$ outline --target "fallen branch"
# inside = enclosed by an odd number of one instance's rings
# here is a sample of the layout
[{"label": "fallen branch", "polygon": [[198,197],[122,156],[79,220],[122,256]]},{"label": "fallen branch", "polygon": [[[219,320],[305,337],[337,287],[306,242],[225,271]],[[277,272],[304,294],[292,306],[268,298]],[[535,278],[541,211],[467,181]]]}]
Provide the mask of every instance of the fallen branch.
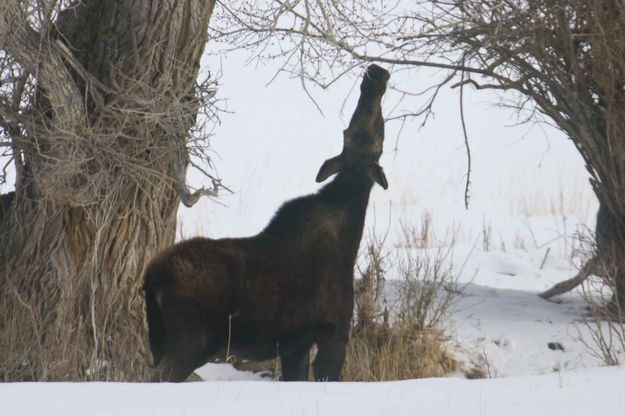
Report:
[{"label": "fallen branch", "polygon": [[595,274],[597,267],[597,258],[593,257],[581,268],[577,275],[570,279],[556,284],[551,288],[539,294],[540,297],[547,300],[555,296],[563,294],[575,288],[585,281],[591,274]]}]

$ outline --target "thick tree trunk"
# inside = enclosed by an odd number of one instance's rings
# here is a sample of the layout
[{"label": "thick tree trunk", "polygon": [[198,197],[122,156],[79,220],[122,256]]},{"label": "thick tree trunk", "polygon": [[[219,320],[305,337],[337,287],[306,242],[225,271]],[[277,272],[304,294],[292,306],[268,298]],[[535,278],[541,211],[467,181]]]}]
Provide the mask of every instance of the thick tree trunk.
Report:
[{"label": "thick tree trunk", "polygon": [[[562,20],[563,14],[554,13],[553,23],[547,24],[565,35],[552,38],[552,48],[537,43],[541,52],[539,60],[554,67],[541,73],[548,75],[541,80],[548,88],[551,98],[540,88],[535,88],[533,97],[543,112],[551,117],[562,130],[567,133],[585,160],[594,191],[600,204],[595,232],[596,240],[596,251],[590,264],[584,267],[577,279],[565,282],[542,294],[545,297],[561,293],[561,289],[571,288],[584,281],[583,276],[593,274],[600,276],[614,293],[609,306],[612,312],[620,314],[621,305],[625,305],[625,120],[625,45],[622,41],[625,31],[622,5],[615,1],[599,2],[580,2],[570,8],[580,14],[570,20]],[[553,49],[555,55],[547,59],[542,50]],[[583,33],[583,40],[573,41],[579,33]]]},{"label": "thick tree trunk", "polygon": [[159,184],[146,184],[145,188],[105,206],[75,208],[42,200],[33,201],[19,195],[2,227],[3,237],[0,245],[4,276],[2,299],[0,303],[2,337],[0,343],[3,378],[12,380],[115,379],[141,379],[146,367],[148,356],[144,347],[145,339],[143,309],[140,282],[144,262],[158,250],[173,242],[178,201],[169,183],[159,189]]},{"label": "thick tree trunk", "polygon": [[612,300],[609,306],[610,310],[615,318],[622,319],[625,306],[625,226],[624,222],[625,216],[625,212],[615,215],[610,210],[608,206],[600,199],[600,207],[597,216],[597,221],[595,233],[596,237],[597,255],[598,263],[596,267],[595,273],[606,280],[607,285],[613,290]]},{"label": "thick tree trunk", "polygon": [[[50,66],[61,64],[67,76],[48,83],[45,67],[40,75],[34,71],[42,62],[30,62],[28,52],[17,58],[21,66],[39,78],[36,93],[30,98],[34,115],[24,125],[25,136],[19,143],[19,169],[15,196],[0,219],[0,378],[7,380],[139,380],[145,377],[150,359],[146,349],[141,278],[144,265],[156,252],[174,241],[178,202],[191,198],[184,185],[188,139],[200,105],[196,81],[214,0],[119,0],[115,1],[85,0],[77,7],[61,13],[56,26],[40,44],[50,51]],[[13,52],[10,35],[3,33],[0,20],[0,44]]]}]

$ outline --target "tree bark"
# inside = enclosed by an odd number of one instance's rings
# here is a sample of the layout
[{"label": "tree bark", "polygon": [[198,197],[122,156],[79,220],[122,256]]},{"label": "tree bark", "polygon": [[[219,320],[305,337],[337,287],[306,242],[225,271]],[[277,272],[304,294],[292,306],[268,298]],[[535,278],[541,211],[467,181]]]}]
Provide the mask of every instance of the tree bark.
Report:
[{"label": "tree bark", "polygon": [[608,306],[611,313],[615,319],[623,320],[623,308],[625,306],[625,212],[612,213],[607,204],[603,202],[601,196],[599,196],[600,205],[597,216],[597,222],[595,232],[597,258],[598,260],[595,273],[604,279],[613,292],[612,300]]},{"label": "tree bark", "polygon": [[[7,9],[14,0],[6,0],[4,23],[0,18],[0,45],[15,57],[23,71],[35,79],[36,89],[28,98],[30,113],[18,121],[23,136],[11,138],[19,145],[17,157],[24,162],[14,196],[0,218],[0,378],[7,380],[145,380],[149,362],[145,332],[141,279],[145,263],[160,250],[174,242],[178,202],[190,199],[184,180],[188,157],[187,145],[202,101],[196,81],[215,0],[86,0],[60,13],[53,26],[24,30],[31,43],[24,46],[24,36],[9,35],[6,24],[29,27],[23,11]],[[32,43],[42,52],[32,54]]]}]

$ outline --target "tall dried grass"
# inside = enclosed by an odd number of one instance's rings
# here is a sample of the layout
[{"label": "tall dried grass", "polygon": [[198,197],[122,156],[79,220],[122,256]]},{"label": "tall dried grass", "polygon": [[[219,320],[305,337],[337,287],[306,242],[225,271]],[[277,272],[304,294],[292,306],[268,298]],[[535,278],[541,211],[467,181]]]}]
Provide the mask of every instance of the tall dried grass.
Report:
[{"label": "tall dried grass", "polygon": [[[342,379],[348,381],[381,381],[443,376],[457,370],[457,363],[446,347],[447,338],[445,325],[456,294],[456,281],[447,260],[450,251],[413,250],[411,242],[423,240],[421,235],[417,236],[405,229],[403,249],[396,254],[400,280],[390,282],[386,280],[390,255],[384,248],[384,240],[375,235],[369,236],[363,261],[364,267],[359,270],[359,277],[355,283],[355,314],[342,375]],[[385,286],[391,283],[396,295],[392,302],[387,302]]]},{"label": "tall dried grass", "polygon": [[599,359],[607,366],[617,366],[625,362],[625,305],[621,304],[618,296],[614,296],[617,284],[616,280],[619,273],[618,265],[610,259],[597,257],[597,249],[594,236],[588,232],[575,237],[579,245],[578,256],[581,262],[587,264],[592,263],[589,270],[590,275],[585,278],[578,288],[585,302],[587,314],[581,320],[582,325],[578,329],[578,337],[592,355]]}]

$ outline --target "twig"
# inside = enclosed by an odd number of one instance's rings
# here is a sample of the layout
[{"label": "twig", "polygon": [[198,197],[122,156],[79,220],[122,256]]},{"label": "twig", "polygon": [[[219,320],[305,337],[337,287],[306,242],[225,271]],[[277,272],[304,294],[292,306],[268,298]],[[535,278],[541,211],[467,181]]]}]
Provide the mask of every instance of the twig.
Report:
[{"label": "twig", "polygon": [[464,89],[464,85],[463,81],[464,79],[465,73],[463,70],[461,73],[461,81],[459,98],[460,104],[460,115],[464,139],[465,146],[467,154],[467,173],[465,187],[464,199],[465,205],[465,209],[469,210],[469,190],[470,186],[471,166],[471,153],[467,131],[465,118],[464,113],[464,106],[463,101],[464,95],[463,93]]},{"label": "twig", "polygon": [[548,257],[550,253],[551,249],[552,248],[548,247],[543,258],[539,267],[539,268],[541,271],[544,267],[546,263]]}]

